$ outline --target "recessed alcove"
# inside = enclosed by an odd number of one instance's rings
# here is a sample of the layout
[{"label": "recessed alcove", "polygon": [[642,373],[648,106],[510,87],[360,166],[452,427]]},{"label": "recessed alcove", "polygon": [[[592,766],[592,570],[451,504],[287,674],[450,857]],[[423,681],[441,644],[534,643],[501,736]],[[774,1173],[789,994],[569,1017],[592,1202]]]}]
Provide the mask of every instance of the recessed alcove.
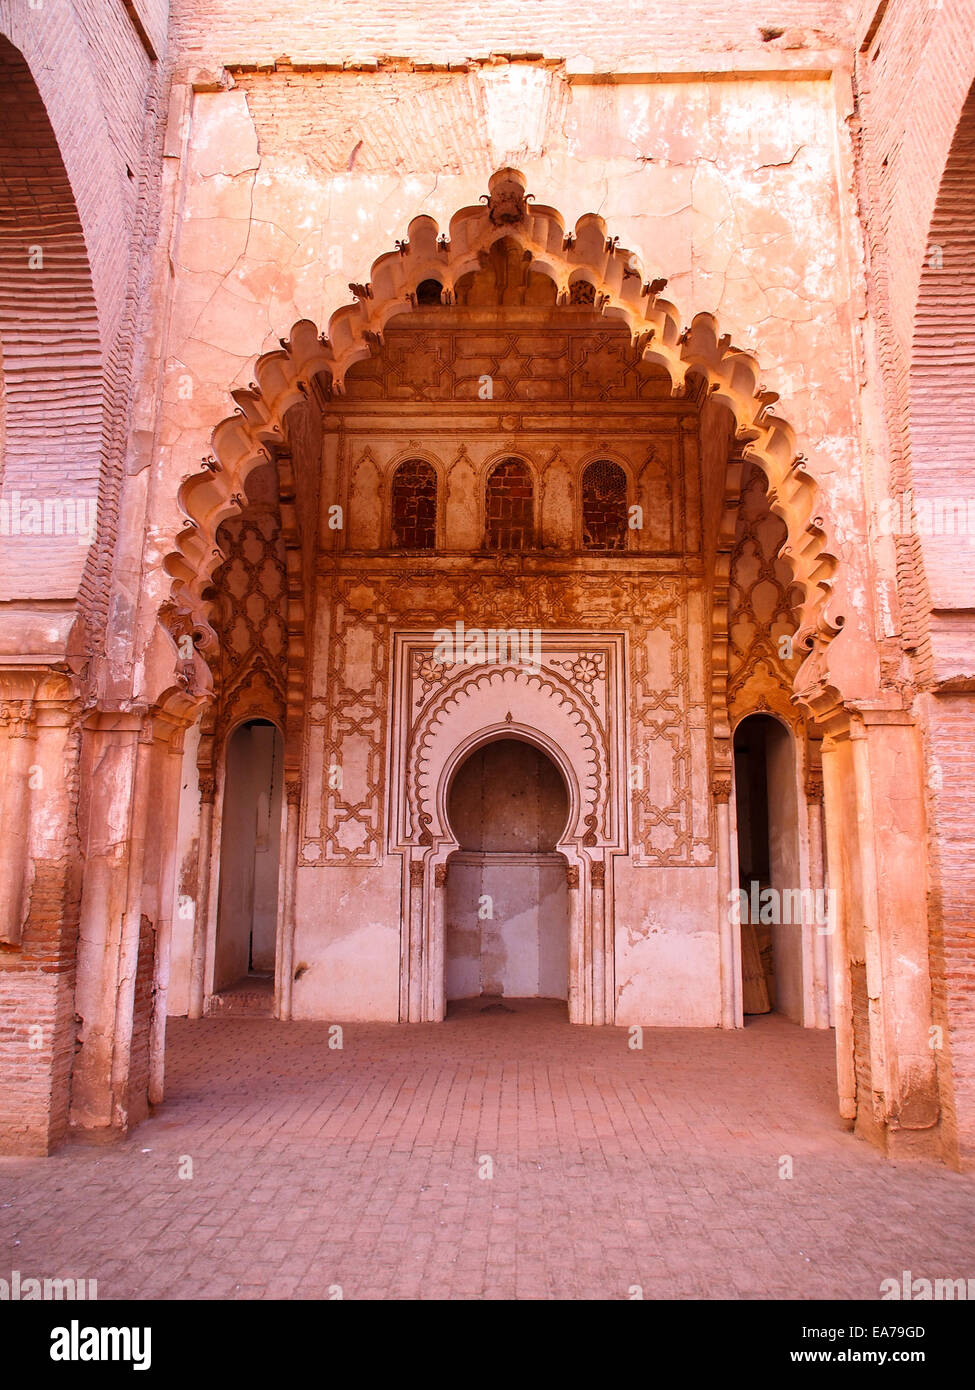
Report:
[{"label": "recessed alcove", "polygon": [[477,747],[456,771],[448,796],[448,818],[460,847],[449,860],[446,888],[446,996],[448,1001],[481,996],[568,999],[568,895],[565,859],[556,849],[569,815],[568,793],[560,771],[546,754],[529,742],[502,738]]}]

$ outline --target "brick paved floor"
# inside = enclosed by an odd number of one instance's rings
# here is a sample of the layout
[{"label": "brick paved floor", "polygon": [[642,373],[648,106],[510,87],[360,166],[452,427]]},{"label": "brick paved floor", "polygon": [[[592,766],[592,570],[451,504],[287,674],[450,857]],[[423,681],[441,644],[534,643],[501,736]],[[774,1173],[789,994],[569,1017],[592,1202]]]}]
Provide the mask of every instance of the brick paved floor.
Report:
[{"label": "brick paved floor", "polygon": [[[461,1011],[441,1026],[345,1025],[342,1051],[328,1049],[328,1026],[241,1018],[170,1021],[168,1103],[123,1143],[106,1147],[72,1144],[48,1160],[0,1160],[0,1275],[96,1277],[101,1298],[326,1297],[337,1284],[346,1298],[625,1298],[635,1284],[649,1297],[875,1298],[886,1276],[975,1277],[975,1180],[926,1161],[888,1162],[842,1129],[834,1111],[831,1035],[800,1030],[774,1015],[754,1020],[742,1032],[645,1030],[643,1051],[628,1050],[626,1029],[573,1029],[551,1003],[517,1003],[512,1013]],[[784,1155],[792,1156],[793,1178],[779,1177]],[[193,1177],[178,1177],[185,1155],[192,1159]]]}]

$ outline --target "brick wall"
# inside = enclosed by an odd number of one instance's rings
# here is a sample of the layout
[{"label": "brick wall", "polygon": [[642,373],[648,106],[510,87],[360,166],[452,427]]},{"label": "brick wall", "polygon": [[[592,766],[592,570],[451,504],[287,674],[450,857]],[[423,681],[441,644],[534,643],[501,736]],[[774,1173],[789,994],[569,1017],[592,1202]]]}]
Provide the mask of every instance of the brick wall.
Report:
[{"label": "brick wall", "polygon": [[[939,7],[926,0],[900,0],[886,7],[862,6],[855,74],[858,96],[858,157],[861,215],[867,237],[868,307],[874,324],[886,437],[877,441],[883,455],[877,487],[880,496],[896,495],[911,485],[910,379],[915,313],[938,191],[963,106],[975,74],[975,32],[967,0],[944,0]],[[898,586],[904,639],[918,654],[914,665],[919,679],[929,679],[932,667],[928,613],[930,602],[920,543],[913,539],[895,543]]]},{"label": "brick wall", "polygon": [[[915,511],[927,505],[926,523],[938,520],[937,508],[947,499],[961,502],[944,534],[923,535],[920,542],[933,609],[933,677],[951,682],[971,673],[975,635],[970,612],[975,591],[975,539],[972,535],[968,499],[975,498],[975,97],[969,94],[953,141],[934,210],[918,299],[911,366],[911,472]],[[962,1161],[975,1162],[975,890],[971,866],[972,809],[971,744],[975,723],[975,697],[961,691],[942,694],[927,704],[934,889],[930,908],[935,939],[935,987],[950,1065],[950,1084],[944,1088],[947,1128],[954,1135]]]},{"label": "brick wall", "polygon": [[[3,111],[0,126],[0,332],[3,343],[3,494],[11,508],[11,495],[98,494],[99,543],[89,549],[74,535],[60,546],[55,535],[13,550],[4,537],[3,552],[10,562],[3,597],[17,599],[8,633],[6,608],[0,620],[5,650],[21,651],[22,612],[41,599],[78,599],[87,605],[92,655],[103,645],[126,451],[132,368],[146,302],[146,255],[155,233],[154,199],[160,173],[158,120],[165,76],[123,0],[66,0],[29,7],[23,0],[0,0]],[[77,831],[78,739],[71,738],[58,762],[60,775],[34,794],[33,845],[27,869],[29,908],[21,947],[0,952],[0,1147],[14,1151],[46,1152],[65,1133],[76,1036],[74,1001],[82,852]],[[167,0],[134,0],[161,59],[165,56]],[[55,643],[68,626],[53,621],[49,638],[42,622],[31,628],[31,640]],[[27,264],[31,244],[44,254],[34,268]]]},{"label": "brick wall", "polygon": [[[69,772],[65,779],[68,807],[61,855],[56,858],[34,858],[28,873],[29,908],[20,949],[0,951],[0,1152],[44,1153],[57,1144],[66,1133],[71,1066],[75,1050],[74,991],[78,923],[81,891],[81,869],[75,825],[77,774]],[[74,759],[77,740],[69,740],[69,752]]]},{"label": "brick wall", "polygon": [[935,1021],[944,1031],[938,1056],[945,1129],[962,1163],[975,1164],[975,884],[972,873],[972,803],[971,748],[975,719],[975,696],[960,693],[930,697],[927,721],[930,782],[932,892],[930,906],[932,933],[932,979]]},{"label": "brick wall", "polygon": [[[967,511],[944,513],[944,500],[975,498],[975,87],[963,109],[944,172],[932,218],[920,282],[914,326],[910,378],[911,459],[915,509],[926,503],[930,511],[919,518],[927,533],[930,520],[936,533],[922,535],[921,545],[933,608],[968,610],[975,592],[975,545],[954,533],[968,528]],[[962,657],[949,633],[935,635],[935,674],[943,667],[950,676]]]},{"label": "brick wall", "polygon": [[872,248],[871,263],[875,276],[885,276],[889,293],[882,299],[900,352],[909,355],[919,277],[928,239],[929,227],[942,175],[963,104],[975,74],[975,33],[969,0],[944,0],[940,6],[928,0],[895,0],[887,8],[868,48],[857,54],[856,71],[862,127],[861,158],[869,183],[870,203],[864,210]]},{"label": "brick wall", "polygon": [[0,468],[6,530],[0,550],[0,597],[38,599],[71,596],[76,592],[85,556],[81,540],[92,523],[99,478],[102,426],[102,364],[97,312],[83,230],[52,127],[26,61],[7,40],[0,38],[0,336],[3,347],[2,367],[3,453]]},{"label": "brick wall", "polygon": [[830,43],[849,30],[849,6],[842,0],[779,0],[768,9],[749,0],[700,0],[692,6],[675,6],[671,0],[624,0],[598,9],[554,0],[496,0],[491,5],[458,7],[447,0],[424,0],[424,4],[398,5],[389,0],[343,0],[327,6],[307,4],[307,0],[281,0],[266,9],[240,5],[240,0],[174,0],[174,32],[183,62],[268,62],[285,53],[295,60],[412,56],[442,61],[497,53],[585,59],[603,69],[620,70],[639,57],[655,66],[694,63],[697,54],[722,57],[731,49],[749,48],[778,55],[771,60],[786,64],[801,36],[811,45]]},{"label": "brick wall", "polygon": [[107,343],[118,329],[123,312],[144,147],[146,98],[154,67],[122,5],[101,0],[72,0],[31,9],[21,0],[0,0],[0,30],[22,54],[36,83],[53,130],[78,211],[92,265],[92,275],[103,338]]},{"label": "brick wall", "polygon": [[400,549],[434,549],[435,541],[437,502],[437,482],[435,472],[431,465],[422,460],[407,460],[398,467],[393,480],[391,504],[392,544]]},{"label": "brick wall", "polygon": [[143,913],[141,918],[133,1017],[133,1026],[126,1105],[129,1125],[134,1125],[144,1118],[148,1112],[150,1045],[154,997],[154,971],[156,936],[154,923]]},{"label": "brick wall", "polygon": [[627,529],[627,490],[626,476],[620,466],[608,461],[598,461],[588,465],[584,472],[582,482],[583,543],[587,548],[625,550]]},{"label": "brick wall", "polygon": [[486,545],[487,549],[518,550],[531,547],[534,543],[533,508],[533,481],[526,465],[515,459],[505,459],[493,469],[487,481],[485,504],[486,524]]},{"label": "brick wall", "polygon": [[872,1073],[870,1051],[870,1018],[865,965],[862,961],[850,961],[851,1002],[856,1086],[857,1116],[856,1121],[857,1131],[872,1141],[876,1139],[876,1126],[873,1115]]},{"label": "brick wall", "polygon": [[[90,291],[78,298],[79,264],[72,284],[62,280],[61,356],[74,368],[91,343],[90,296],[93,292],[101,352],[102,400],[100,459],[89,459],[79,439],[80,469],[98,474],[98,541],[89,549],[75,545],[73,556],[50,568],[30,554],[23,562],[19,596],[80,598],[91,617],[90,647],[100,649],[109,591],[108,577],[116,544],[135,356],[139,353],[147,303],[146,266],[155,232],[160,172],[161,111],[165,112],[167,3],[163,0],[141,0],[129,9],[119,0],[66,0],[33,8],[18,0],[0,0],[0,28],[29,71],[51,130],[58,160],[51,173],[71,194],[89,263]],[[42,200],[35,207],[39,241],[67,233],[53,203]],[[69,427],[48,435],[47,455],[74,447],[74,430]],[[33,382],[35,398],[53,394],[51,380]],[[51,284],[63,269],[63,257],[52,262]],[[152,31],[154,61],[142,35]],[[38,366],[39,377],[52,370],[50,360]]]},{"label": "brick wall", "polygon": [[[975,74],[975,31],[969,0],[894,0],[888,5],[862,4],[856,21],[860,196],[868,259],[868,307],[873,325],[885,432],[878,438],[880,497],[912,492],[968,496],[975,492],[975,446],[972,442],[972,391],[975,386],[975,335],[972,328],[972,219],[975,212],[973,117],[969,94]],[[962,1161],[975,1157],[975,992],[972,988],[971,779],[966,777],[975,718],[970,697],[960,694],[921,702],[929,769],[930,936],[935,1017],[945,1032],[939,1058],[944,1129]],[[913,676],[920,685],[971,673],[974,633],[966,613],[932,615],[932,607],[970,606],[973,557],[969,547],[915,534],[895,540],[901,639],[913,656]]]}]

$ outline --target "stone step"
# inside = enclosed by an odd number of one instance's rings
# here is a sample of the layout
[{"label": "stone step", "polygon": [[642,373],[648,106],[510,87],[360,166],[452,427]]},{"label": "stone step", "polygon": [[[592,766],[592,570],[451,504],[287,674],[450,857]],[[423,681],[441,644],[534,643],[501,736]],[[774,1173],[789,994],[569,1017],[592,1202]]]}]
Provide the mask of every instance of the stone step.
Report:
[{"label": "stone step", "polygon": [[223,1016],[271,1017],[273,1012],[273,980],[269,980],[234,986],[210,996],[207,1002],[205,1012],[208,1017]]}]

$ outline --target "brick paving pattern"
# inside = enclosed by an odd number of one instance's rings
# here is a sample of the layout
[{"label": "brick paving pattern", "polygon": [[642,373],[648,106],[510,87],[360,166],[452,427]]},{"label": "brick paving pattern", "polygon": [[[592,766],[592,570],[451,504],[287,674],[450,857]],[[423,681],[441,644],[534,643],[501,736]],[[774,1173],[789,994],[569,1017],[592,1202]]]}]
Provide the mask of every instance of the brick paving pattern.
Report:
[{"label": "brick paving pattern", "polygon": [[[975,1180],[928,1161],[889,1162],[844,1131],[834,1109],[832,1035],[800,1030],[775,1015],[754,1019],[744,1031],[644,1030],[642,1051],[628,1049],[628,1029],[572,1027],[552,1002],[505,1001],[504,1010],[461,1004],[444,1025],[344,1025],[342,1050],[329,1048],[329,1025],[232,1017],[170,1022],[168,1101],[124,1142],[102,1147],[73,1143],[49,1159],[0,1159],[0,1257],[7,1275],[97,1277],[99,1297],[192,1298],[330,1297],[365,1298],[624,1299],[639,1284],[645,1297],[876,1298],[886,1277],[975,1277]],[[793,1178],[779,1177],[784,1155],[792,1156]],[[177,1176],[185,1155],[193,1160],[193,1177]]]}]

